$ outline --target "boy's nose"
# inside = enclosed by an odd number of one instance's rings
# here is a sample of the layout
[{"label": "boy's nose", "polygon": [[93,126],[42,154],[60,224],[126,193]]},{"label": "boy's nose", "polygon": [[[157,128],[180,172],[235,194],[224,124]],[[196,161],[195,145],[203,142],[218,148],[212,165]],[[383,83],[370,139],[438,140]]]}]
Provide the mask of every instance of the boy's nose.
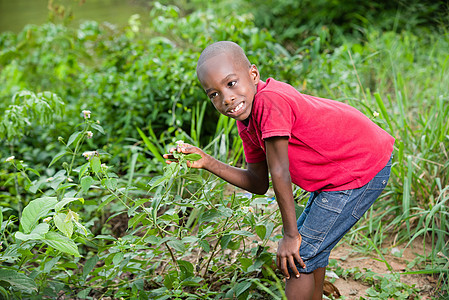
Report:
[{"label": "boy's nose", "polygon": [[235,100],[235,96],[231,95],[224,98],[224,103],[226,106],[230,104],[233,104],[231,103]]}]

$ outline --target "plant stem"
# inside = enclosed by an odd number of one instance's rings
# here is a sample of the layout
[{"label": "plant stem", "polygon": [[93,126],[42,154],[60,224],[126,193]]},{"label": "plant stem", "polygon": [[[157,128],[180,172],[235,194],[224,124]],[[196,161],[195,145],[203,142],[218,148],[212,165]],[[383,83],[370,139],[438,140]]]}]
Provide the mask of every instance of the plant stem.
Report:
[{"label": "plant stem", "polygon": [[216,252],[215,252],[222,238],[222,234],[217,240],[214,246],[212,253],[207,262],[204,269],[203,276],[202,275],[203,279],[205,277],[210,263],[214,256]]},{"label": "plant stem", "polygon": [[[178,270],[179,272],[179,267],[177,261],[171,248],[166,241],[164,244],[167,248],[170,254],[172,260],[174,264]],[[163,233],[159,227],[158,225],[157,227],[158,231],[160,236],[163,238],[165,237]]]},{"label": "plant stem", "polygon": [[[16,194],[18,201],[18,215],[20,221],[22,214],[22,206],[23,208],[22,198],[19,192],[18,178],[16,173],[14,176],[14,182],[16,193]],[[9,144],[10,148],[10,152],[11,156],[14,156],[14,147],[13,142],[10,142]]]}]

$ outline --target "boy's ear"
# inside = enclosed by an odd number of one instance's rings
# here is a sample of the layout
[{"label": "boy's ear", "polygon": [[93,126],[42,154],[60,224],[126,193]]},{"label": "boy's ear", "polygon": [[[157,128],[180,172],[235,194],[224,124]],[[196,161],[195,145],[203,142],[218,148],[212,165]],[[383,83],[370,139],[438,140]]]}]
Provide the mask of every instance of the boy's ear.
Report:
[{"label": "boy's ear", "polygon": [[251,79],[252,79],[255,84],[257,84],[258,83],[260,79],[260,75],[258,70],[256,66],[257,65],[252,64],[249,71]]}]

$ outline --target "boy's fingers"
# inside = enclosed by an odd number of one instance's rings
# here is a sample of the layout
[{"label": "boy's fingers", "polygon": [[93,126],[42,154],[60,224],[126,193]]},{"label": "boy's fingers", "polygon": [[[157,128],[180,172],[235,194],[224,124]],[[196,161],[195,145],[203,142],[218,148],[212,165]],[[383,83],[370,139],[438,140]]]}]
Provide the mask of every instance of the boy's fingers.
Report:
[{"label": "boy's fingers", "polygon": [[296,265],[295,265],[293,256],[290,256],[288,259],[290,266],[290,267],[295,275],[297,279],[298,278],[300,277],[300,274],[298,270],[297,269]]},{"label": "boy's fingers", "polygon": [[285,257],[281,258],[281,271],[288,280],[290,277],[288,270],[287,263],[287,259],[288,258]]},{"label": "boy's fingers", "polygon": [[306,267],[305,264],[301,258],[298,252],[297,254],[296,252],[295,257],[296,260],[302,268],[305,268]]}]

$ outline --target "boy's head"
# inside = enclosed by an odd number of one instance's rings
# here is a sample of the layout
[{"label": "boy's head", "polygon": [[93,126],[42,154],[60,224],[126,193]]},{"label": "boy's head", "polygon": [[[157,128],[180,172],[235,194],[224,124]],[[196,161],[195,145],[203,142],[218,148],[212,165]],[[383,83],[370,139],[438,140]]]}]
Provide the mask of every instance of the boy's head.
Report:
[{"label": "boy's head", "polygon": [[257,91],[257,85],[260,78],[256,65],[251,65],[242,48],[233,42],[225,41],[221,41],[208,46],[201,54],[197,64],[197,75],[199,80],[207,95],[211,100],[216,109],[221,113],[234,119],[242,121],[247,119],[250,115],[254,98]]}]

